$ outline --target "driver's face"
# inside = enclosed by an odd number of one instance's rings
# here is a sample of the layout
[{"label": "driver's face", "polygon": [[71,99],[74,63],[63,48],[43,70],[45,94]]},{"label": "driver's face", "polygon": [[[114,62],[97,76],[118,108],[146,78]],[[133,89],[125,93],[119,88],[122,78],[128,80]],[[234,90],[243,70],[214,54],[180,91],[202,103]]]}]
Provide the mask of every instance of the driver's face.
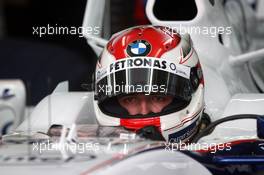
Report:
[{"label": "driver's face", "polygon": [[137,114],[145,115],[151,113],[158,113],[162,111],[162,109],[171,103],[173,99],[174,98],[170,96],[154,95],[134,94],[132,95],[130,95],[118,98],[118,101],[121,106],[127,110],[130,115],[139,115]]}]

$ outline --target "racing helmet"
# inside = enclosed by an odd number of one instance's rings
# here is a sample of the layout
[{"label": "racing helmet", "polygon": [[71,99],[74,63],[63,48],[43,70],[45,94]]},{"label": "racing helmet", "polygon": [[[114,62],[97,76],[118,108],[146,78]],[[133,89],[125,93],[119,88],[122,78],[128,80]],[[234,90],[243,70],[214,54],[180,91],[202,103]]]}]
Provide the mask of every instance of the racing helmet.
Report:
[{"label": "racing helmet", "polygon": [[[162,26],[151,26],[138,26],[124,30],[113,35],[102,52],[96,64],[95,76],[94,107],[97,120],[101,126],[122,126],[133,131],[137,131],[149,126],[154,126],[166,141],[175,142],[185,142],[197,133],[204,108],[204,98],[203,94],[204,88],[204,84],[202,72],[198,57],[196,52],[192,46],[192,42],[188,34],[182,36],[175,31]],[[152,113],[145,115],[130,115],[118,102],[117,97],[134,93],[157,94],[174,96],[172,102],[159,113]]]}]

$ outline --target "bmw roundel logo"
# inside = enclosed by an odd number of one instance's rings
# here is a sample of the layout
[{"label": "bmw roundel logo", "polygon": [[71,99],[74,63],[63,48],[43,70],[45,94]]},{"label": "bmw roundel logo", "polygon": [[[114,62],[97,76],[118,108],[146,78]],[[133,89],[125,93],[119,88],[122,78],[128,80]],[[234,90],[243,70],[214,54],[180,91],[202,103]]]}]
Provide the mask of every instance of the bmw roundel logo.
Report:
[{"label": "bmw roundel logo", "polygon": [[135,56],[145,56],[150,52],[151,48],[151,46],[147,41],[143,40],[137,40],[135,41],[134,41],[128,45],[127,50],[127,54],[132,57]]}]

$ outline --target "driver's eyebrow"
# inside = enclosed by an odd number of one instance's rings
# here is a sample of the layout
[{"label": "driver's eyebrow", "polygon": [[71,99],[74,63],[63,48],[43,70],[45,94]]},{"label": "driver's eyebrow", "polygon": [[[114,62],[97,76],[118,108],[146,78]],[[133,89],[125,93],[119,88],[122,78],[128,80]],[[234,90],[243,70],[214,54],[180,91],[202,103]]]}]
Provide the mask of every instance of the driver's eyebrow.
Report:
[{"label": "driver's eyebrow", "polygon": [[118,98],[121,100],[128,98],[132,98],[132,97],[136,98],[136,96],[134,95],[127,95],[129,96],[125,96]]}]

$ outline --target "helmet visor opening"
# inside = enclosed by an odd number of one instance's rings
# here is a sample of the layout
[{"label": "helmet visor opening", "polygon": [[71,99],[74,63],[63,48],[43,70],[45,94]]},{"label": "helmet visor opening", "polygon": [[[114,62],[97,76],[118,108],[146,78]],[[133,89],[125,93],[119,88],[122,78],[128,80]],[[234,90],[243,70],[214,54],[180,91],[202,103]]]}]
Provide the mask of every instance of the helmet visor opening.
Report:
[{"label": "helmet visor opening", "polygon": [[134,115],[130,115],[128,111],[124,108],[122,107],[118,101],[118,97],[114,97],[107,99],[102,102],[98,105],[101,111],[110,116],[120,118],[141,118],[158,117],[169,114],[174,112],[179,111],[183,109],[187,106],[189,105],[190,101],[186,101],[181,99],[175,98],[173,99],[171,103],[162,109],[162,111],[157,113],[151,112],[145,115],[140,114]]},{"label": "helmet visor opening", "polygon": [[[96,91],[99,106],[102,111],[107,114],[111,116],[122,118],[142,118],[158,116],[164,115],[173,112],[178,111],[182,109],[188,105],[191,99],[192,95],[192,91],[190,79],[185,78],[176,74],[162,70],[147,68],[132,68],[118,71],[110,74],[104,77],[97,82]],[[157,95],[172,96],[174,100],[159,113],[150,113],[146,115],[138,115],[134,116],[128,114],[128,113],[118,102],[117,97],[130,95],[139,94],[149,95]]]},{"label": "helmet visor opening", "polygon": [[123,70],[116,72],[110,74],[101,79],[96,85],[96,93],[98,100],[99,104],[106,99],[116,96],[123,95],[138,93],[143,93],[146,95],[155,94],[170,95],[186,101],[188,101],[191,99],[192,91],[190,80],[186,78],[180,76],[166,71],[148,68],[134,68],[130,69]]}]

